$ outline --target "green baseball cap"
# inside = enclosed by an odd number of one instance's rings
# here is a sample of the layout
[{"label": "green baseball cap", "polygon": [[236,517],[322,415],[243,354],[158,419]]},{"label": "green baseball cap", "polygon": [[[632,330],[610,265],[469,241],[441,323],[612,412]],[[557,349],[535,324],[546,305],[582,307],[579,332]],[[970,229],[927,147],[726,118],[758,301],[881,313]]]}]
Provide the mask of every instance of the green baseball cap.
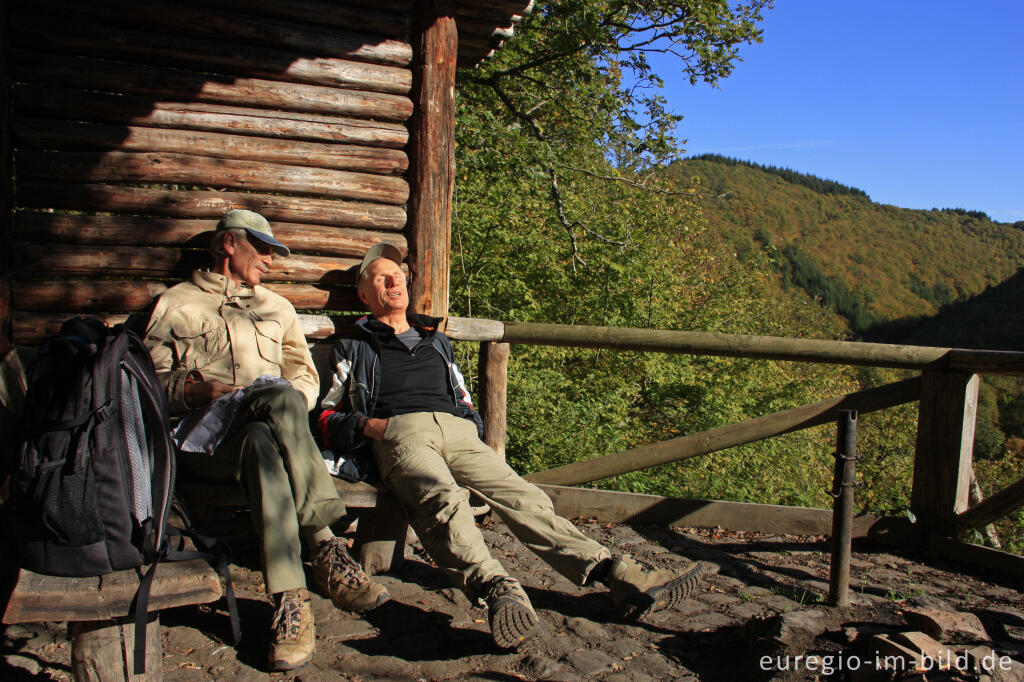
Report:
[{"label": "green baseball cap", "polygon": [[267,219],[258,213],[249,210],[239,209],[232,209],[226,213],[218,226],[218,230],[223,229],[241,228],[246,230],[248,236],[272,247],[275,253],[280,256],[285,257],[290,255],[290,249],[274,238],[271,227]]}]

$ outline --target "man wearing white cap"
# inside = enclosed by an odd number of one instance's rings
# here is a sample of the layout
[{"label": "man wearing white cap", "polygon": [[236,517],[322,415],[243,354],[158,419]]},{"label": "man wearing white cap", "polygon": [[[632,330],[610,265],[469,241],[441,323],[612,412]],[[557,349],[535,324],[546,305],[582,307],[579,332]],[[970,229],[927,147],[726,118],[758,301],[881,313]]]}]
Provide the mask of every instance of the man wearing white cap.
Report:
[{"label": "man wearing white cap", "polygon": [[262,565],[267,593],[274,596],[276,611],[268,663],[271,670],[286,670],[302,666],[312,658],[315,638],[312,614],[301,557],[301,539],[310,553],[314,580],[339,608],[362,612],[388,601],[387,589],[369,579],[328,527],[346,513],[308,426],[308,411],[314,407],[318,393],[318,377],[294,308],[286,299],[259,285],[276,256],[288,257],[290,250],[276,239],[266,218],[249,210],[230,210],[219,223],[211,243],[213,268],[193,272],[191,280],[174,286],[159,298],[146,330],[145,341],[168,395],[171,415],[180,415],[251,385],[259,376],[279,377],[287,382],[250,388],[238,406],[229,431],[212,447],[212,454],[179,452],[178,463],[187,471],[203,479],[237,483],[246,495],[260,541]]},{"label": "man wearing white cap", "polygon": [[678,569],[649,571],[626,556],[613,557],[608,549],[582,534],[573,524],[555,514],[551,500],[536,486],[524,480],[481,440],[483,426],[470,401],[448,340],[437,328],[440,319],[408,313],[409,298],[400,250],[389,244],[377,244],[368,251],[359,270],[357,295],[372,314],[357,321],[355,338],[340,340],[334,351],[335,374],[318,420],[321,436],[335,452],[370,458],[404,505],[412,525],[428,553],[470,597],[486,603],[492,636],[499,648],[518,648],[541,633],[540,621],[521,585],[491,556],[470,510],[467,489],[480,495],[520,541],[561,574],[580,586],[598,582],[607,586],[621,616],[632,620],[646,613],[676,606],[691,595],[712,566],[683,559]]}]

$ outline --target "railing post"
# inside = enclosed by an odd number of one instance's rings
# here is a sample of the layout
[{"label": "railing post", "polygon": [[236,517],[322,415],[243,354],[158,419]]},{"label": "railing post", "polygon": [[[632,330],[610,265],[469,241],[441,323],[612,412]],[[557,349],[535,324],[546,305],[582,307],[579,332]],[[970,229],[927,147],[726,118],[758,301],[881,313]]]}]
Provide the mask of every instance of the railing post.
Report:
[{"label": "railing post", "polygon": [[979,377],[971,373],[938,371],[923,371],[911,503],[911,509],[923,533],[935,532],[949,537],[955,533],[955,515],[967,509],[972,465],[973,444],[978,401]]},{"label": "railing post", "polygon": [[837,436],[832,494],[835,500],[833,507],[832,522],[832,553],[830,571],[830,583],[829,600],[832,605],[843,608],[849,606],[849,590],[855,480],[855,463],[857,459],[856,440],[857,411],[852,410],[838,410],[837,425]]},{"label": "railing post", "polygon": [[501,342],[481,342],[480,347],[478,373],[479,381],[478,400],[484,422],[484,441],[504,459],[507,428],[507,373],[510,350],[510,344]]}]

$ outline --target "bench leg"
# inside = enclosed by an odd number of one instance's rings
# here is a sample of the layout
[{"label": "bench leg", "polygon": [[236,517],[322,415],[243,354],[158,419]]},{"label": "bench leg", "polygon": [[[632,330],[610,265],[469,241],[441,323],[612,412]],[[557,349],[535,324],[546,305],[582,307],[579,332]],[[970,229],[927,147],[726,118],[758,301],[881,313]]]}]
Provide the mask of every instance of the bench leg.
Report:
[{"label": "bench leg", "polygon": [[408,523],[405,513],[395,496],[380,493],[374,510],[363,511],[357,526],[354,550],[358,553],[359,559],[364,571],[371,576],[380,573],[399,571],[403,562],[408,528]]},{"label": "bench leg", "polygon": [[70,623],[72,670],[75,682],[110,682],[114,681],[137,682],[159,682],[162,677],[162,645],[158,611],[147,615],[145,675],[134,675],[134,659],[135,625],[128,618],[100,621],[86,621]]}]

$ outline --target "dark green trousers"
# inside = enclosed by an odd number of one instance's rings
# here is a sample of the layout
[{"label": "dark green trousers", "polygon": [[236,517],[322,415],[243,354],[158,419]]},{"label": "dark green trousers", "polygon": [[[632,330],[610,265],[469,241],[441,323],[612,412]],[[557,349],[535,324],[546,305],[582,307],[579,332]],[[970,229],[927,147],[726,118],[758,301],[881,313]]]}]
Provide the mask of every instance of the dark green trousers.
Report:
[{"label": "dark green trousers", "polygon": [[229,435],[213,454],[178,453],[179,464],[192,475],[205,480],[238,483],[252,509],[252,520],[260,541],[262,563],[267,592],[271,594],[306,586],[301,559],[301,536],[327,527],[345,514],[345,508],[339,497],[309,428],[305,396],[290,387],[268,387],[254,390],[240,407]]}]

